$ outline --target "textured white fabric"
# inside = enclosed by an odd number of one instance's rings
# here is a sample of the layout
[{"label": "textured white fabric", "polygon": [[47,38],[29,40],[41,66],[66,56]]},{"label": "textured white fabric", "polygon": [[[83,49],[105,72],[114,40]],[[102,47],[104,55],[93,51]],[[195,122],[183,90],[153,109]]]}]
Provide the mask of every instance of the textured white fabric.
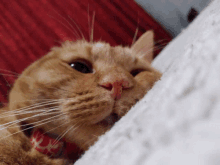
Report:
[{"label": "textured white fabric", "polygon": [[196,20],[173,41],[164,50],[153,63],[154,66],[164,73],[161,79],[145,97],[131,109],[128,114],[119,121],[112,129],[99,139],[97,143],[89,149],[81,159],[76,162],[76,165],[174,165],[198,165],[220,165],[220,0],[215,0],[200,14]]}]

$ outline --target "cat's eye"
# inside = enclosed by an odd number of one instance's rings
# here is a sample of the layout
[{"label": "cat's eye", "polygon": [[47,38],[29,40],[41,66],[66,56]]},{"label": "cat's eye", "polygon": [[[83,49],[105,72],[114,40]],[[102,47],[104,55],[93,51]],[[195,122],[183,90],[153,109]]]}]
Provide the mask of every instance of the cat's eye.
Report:
[{"label": "cat's eye", "polygon": [[70,63],[69,65],[74,69],[82,73],[92,73],[93,72],[92,65],[88,62],[84,62],[86,61],[78,60],[80,61],[75,61]]},{"label": "cat's eye", "polygon": [[131,71],[130,74],[134,77],[138,75],[140,73],[146,70],[142,69],[135,69]]}]

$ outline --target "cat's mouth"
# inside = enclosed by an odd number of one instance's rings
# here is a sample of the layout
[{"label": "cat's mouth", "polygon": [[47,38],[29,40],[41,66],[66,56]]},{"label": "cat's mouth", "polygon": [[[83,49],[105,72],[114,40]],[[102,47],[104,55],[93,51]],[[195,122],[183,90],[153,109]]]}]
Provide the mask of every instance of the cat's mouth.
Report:
[{"label": "cat's mouth", "polygon": [[104,126],[105,127],[107,127],[111,128],[120,118],[120,116],[119,115],[115,113],[111,113],[111,114],[101,121],[98,123],[100,124]]}]

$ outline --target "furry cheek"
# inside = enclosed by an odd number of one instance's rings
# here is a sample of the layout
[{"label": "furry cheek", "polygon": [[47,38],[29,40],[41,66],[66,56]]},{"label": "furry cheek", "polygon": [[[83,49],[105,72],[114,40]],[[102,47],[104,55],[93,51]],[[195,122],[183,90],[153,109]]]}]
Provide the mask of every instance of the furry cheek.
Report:
[{"label": "furry cheek", "polygon": [[139,74],[135,77],[135,79],[138,83],[139,84],[146,89],[146,91],[150,89],[151,89],[155,82],[161,78],[161,73],[159,72],[154,72],[147,71],[143,72]]},{"label": "furry cheek", "polygon": [[79,124],[90,125],[95,124],[101,121],[111,114],[114,104],[114,102],[110,95],[106,94],[101,94],[97,97],[97,93],[87,93],[89,94],[77,95],[74,98],[68,99],[62,104],[62,108],[61,108],[63,112],[64,113],[68,114],[70,122],[74,124]]}]

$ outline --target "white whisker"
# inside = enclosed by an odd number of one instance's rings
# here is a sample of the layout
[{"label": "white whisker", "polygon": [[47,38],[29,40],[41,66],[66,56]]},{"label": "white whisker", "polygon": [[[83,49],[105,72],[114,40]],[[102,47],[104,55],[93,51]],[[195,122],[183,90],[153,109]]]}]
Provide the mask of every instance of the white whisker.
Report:
[{"label": "white whisker", "polygon": [[69,25],[70,26],[71,26],[75,33],[73,34],[77,35],[78,38],[80,38],[80,36],[75,29],[71,23],[64,17],[54,9],[52,8],[56,13],[57,14],[66,21]]},{"label": "white whisker", "polygon": [[49,132],[53,131],[53,130],[63,126],[64,125],[70,122],[71,121],[66,121],[66,122],[56,127],[45,132],[44,133],[44,134]]},{"label": "white whisker", "polygon": [[139,12],[138,14],[138,18],[137,27],[135,31],[134,37],[133,38],[132,45],[135,43],[139,29],[138,25],[139,27]]},{"label": "white whisker", "polygon": [[[154,47],[144,52],[143,53],[141,56],[141,57],[146,55],[147,53],[151,53],[152,51],[159,50],[163,48],[164,48],[164,47],[166,44],[163,45]],[[141,52],[142,49],[145,49],[143,48],[139,50],[136,52]]]},{"label": "white whisker", "polygon": [[45,112],[45,110],[32,110],[34,111],[29,111],[21,113],[17,113],[15,112],[14,114],[6,115],[2,115],[1,114],[0,119],[3,118],[9,117],[17,115],[21,115],[35,113],[44,111],[42,112]]},{"label": "white whisker", "polygon": [[48,14],[48,16],[52,18],[57,21],[69,30],[76,36],[74,37],[79,37],[78,34],[73,32],[72,29],[71,29],[62,22],[54,17]]},{"label": "white whisker", "polygon": [[[162,39],[160,40],[156,41],[158,42],[154,42],[154,44],[158,44],[163,42],[164,41],[169,41],[166,39]],[[164,44],[168,44],[170,42],[164,42],[166,43],[162,43]]]},{"label": "white whisker", "polygon": [[53,105],[61,102],[59,101],[47,101],[45,102],[44,102],[33,104],[29,106],[26,106],[26,107],[13,110],[11,110],[7,112],[2,113],[1,115],[3,115],[9,113],[9,114],[13,112],[14,114],[14,112],[19,113],[24,111],[31,110],[35,108],[39,108],[44,106]]},{"label": "white whisker", "polygon": [[65,131],[62,135],[57,137],[51,147],[52,149],[54,145],[56,145],[67,133],[75,126],[71,126],[70,128]]},{"label": "white whisker", "polygon": [[90,35],[91,39],[90,37],[90,42],[93,42],[94,32],[94,28],[95,14],[95,10],[93,13],[92,23],[91,36]]},{"label": "white whisker", "polygon": [[[20,131],[18,131],[9,135],[2,138],[0,138],[0,141],[6,138],[19,133],[29,129],[32,129],[32,127],[30,127],[25,129],[24,129]],[[50,121],[36,125],[35,126],[35,127],[38,126],[46,124],[52,121],[52,120]],[[60,119],[54,119],[56,120],[60,120],[64,118],[58,118]],[[2,130],[1,128],[0,130]],[[53,120],[53,121],[54,121],[55,120]]]},{"label": "white whisker", "polygon": [[18,119],[18,120],[7,123],[6,123],[1,126],[4,126],[10,124],[15,124],[26,120],[29,119],[36,117],[42,116],[42,114],[49,113],[47,112],[54,111],[54,109],[38,114],[34,115],[30,117],[27,117],[22,119]]},{"label": "white whisker", "polygon": [[0,75],[5,76],[13,76],[17,78],[18,76],[19,75],[8,74],[0,73]]},{"label": "white whisker", "polygon": [[6,82],[8,87],[9,86],[11,89],[11,85],[10,84],[5,77],[4,75],[3,77]]},{"label": "white whisker", "polygon": [[[44,121],[47,121],[55,118],[54,118],[59,117],[65,114],[60,114],[60,113],[58,113],[60,115],[53,116],[49,118],[44,119],[36,122],[32,122],[32,123],[24,124],[19,126],[29,126],[29,125],[37,124],[37,123],[40,123]],[[17,124],[17,123],[14,123],[6,127],[4,127],[4,130],[5,128],[13,128],[13,127],[18,127],[19,125],[14,125],[14,124]],[[56,118],[55,120],[57,120]],[[53,121],[54,121],[54,120]],[[13,125],[14,125],[14,126]],[[1,129],[0,130],[1,130]]]},{"label": "white whisker", "polygon": [[68,15],[68,16],[70,19],[72,21],[79,31],[84,41],[85,39],[85,38],[81,30],[74,20]]},{"label": "white whisker", "polygon": [[3,69],[0,69],[0,71],[8,72],[8,73],[17,75],[21,75],[19,74],[18,73],[7,70]]},{"label": "white whisker", "polygon": [[[90,31],[91,33],[90,21],[89,8],[89,3],[88,5],[88,12],[87,10],[88,14],[88,27],[89,39],[91,36]],[[91,40],[90,39],[90,41],[91,41]]]}]

